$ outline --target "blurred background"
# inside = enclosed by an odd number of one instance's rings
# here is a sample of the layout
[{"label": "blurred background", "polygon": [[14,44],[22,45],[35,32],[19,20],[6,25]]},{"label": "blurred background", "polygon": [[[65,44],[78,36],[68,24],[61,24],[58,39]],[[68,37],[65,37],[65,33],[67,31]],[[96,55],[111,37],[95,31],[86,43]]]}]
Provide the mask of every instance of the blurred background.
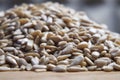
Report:
[{"label": "blurred background", "polygon": [[85,11],[90,18],[95,21],[99,23],[103,23],[109,26],[107,27],[112,31],[120,33],[120,27],[119,29],[120,25],[120,0],[0,0],[0,11],[2,11],[10,8],[14,6],[15,5],[19,5],[23,3],[39,3],[48,1],[57,2],[58,2],[72,8],[76,10],[83,11]]}]

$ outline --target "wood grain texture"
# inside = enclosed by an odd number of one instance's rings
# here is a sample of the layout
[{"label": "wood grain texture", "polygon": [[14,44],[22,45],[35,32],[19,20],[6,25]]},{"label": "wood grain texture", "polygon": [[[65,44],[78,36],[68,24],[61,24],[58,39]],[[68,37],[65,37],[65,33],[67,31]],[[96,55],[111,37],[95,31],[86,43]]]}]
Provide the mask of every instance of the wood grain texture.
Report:
[{"label": "wood grain texture", "polygon": [[38,73],[34,72],[0,72],[0,80],[120,80],[120,72],[83,72],[69,73],[65,72],[67,73],[63,73],[49,72],[38,72],[40,73],[36,72]]}]

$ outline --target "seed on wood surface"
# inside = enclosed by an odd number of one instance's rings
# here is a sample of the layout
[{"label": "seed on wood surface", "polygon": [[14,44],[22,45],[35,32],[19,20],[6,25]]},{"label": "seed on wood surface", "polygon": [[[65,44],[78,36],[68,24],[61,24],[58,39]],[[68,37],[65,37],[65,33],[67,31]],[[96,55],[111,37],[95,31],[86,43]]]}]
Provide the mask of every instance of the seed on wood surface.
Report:
[{"label": "seed on wood surface", "polygon": [[45,69],[36,69],[33,71],[38,72],[45,72],[47,70]]},{"label": "seed on wood surface", "polygon": [[52,69],[54,70],[52,71],[59,72],[65,72],[67,67],[66,65],[58,65]]},{"label": "seed on wood surface", "polygon": [[20,6],[16,6],[13,8],[6,11],[0,12],[0,71],[15,71],[20,69],[21,70],[31,71],[32,70],[38,72],[49,70],[49,71],[62,72],[68,71],[69,72],[88,71],[86,70],[93,71],[101,71],[101,70],[109,72],[114,70],[119,71],[120,69],[120,36],[118,33],[112,32],[107,29],[105,25],[101,25],[90,19],[87,16],[84,12],[78,12],[72,9],[66,7],[58,3],[47,2],[39,5],[29,4],[24,4]]},{"label": "seed on wood surface", "polygon": [[52,64],[48,64],[47,66],[47,70],[51,71],[54,70],[52,69],[56,67],[56,66]]},{"label": "seed on wood surface", "polygon": [[21,72],[22,71],[26,69],[26,66],[25,65],[21,65],[20,68]]},{"label": "seed on wood surface", "polygon": [[90,66],[86,68],[90,71],[95,71],[97,67],[98,66]]},{"label": "seed on wood surface", "polygon": [[113,67],[111,66],[103,66],[102,69],[107,72],[113,71]]},{"label": "seed on wood surface", "polygon": [[97,61],[96,59],[94,63],[98,66],[96,67],[102,67],[108,65],[110,62],[111,64],[111,59],[107,57],[101,57],[103,58],[98,58]]},{"label": "seed on wood surface", "polygon": [[10,71],[20,71],[20,68],[10,68]]},{"label": "seed on wood surface", "polygon": [[120,65],[120,57],[114,57],[114,58],[116,61],[116,63]]},{"label": "seed on wood surface", "polygon": [[26,67],[26,70],[29,71],[32,69],[32,65],[30,64],[29,63]]},{"label": "seed on wood surface", "polygon": [[0,67],[0,72],[3,71],[10,71],[10,68],[6,67]]},{"label": "seed on wood surface", "polygon": [[45,65],[33,65],[32,69],[34,70],[37,69],[47,69],[47,66]]},{"label": "seed on wood surface", "polygon": [[76,66],[70,66],[72,67],[68,67],[67,70],[69,72],[79,72],[84,70],[80,67]]}]

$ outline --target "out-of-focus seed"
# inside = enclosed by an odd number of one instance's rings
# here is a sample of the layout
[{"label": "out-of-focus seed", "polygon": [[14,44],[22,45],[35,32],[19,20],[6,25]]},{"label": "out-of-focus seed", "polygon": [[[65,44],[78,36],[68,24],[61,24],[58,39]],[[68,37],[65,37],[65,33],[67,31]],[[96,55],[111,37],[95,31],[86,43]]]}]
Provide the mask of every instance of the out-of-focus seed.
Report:
[{"label": "out-of-focus seed", "polygon": [[58,65],[52,69],[54,70],[52,71],[59,72],[65,72],[67,67],[66,65]]}]

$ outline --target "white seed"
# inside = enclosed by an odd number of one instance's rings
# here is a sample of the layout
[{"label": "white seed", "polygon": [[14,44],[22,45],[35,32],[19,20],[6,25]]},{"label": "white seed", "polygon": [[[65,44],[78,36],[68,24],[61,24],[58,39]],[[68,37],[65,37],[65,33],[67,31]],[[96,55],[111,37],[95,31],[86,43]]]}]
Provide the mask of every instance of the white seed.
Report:
[{"label": "white seed", "polygon": [[35,69],[47,69],[47,66],[43,65],[33,65],[32,69],[34,70]]},{"label": "white seed", "polygon": [[30,64],[29,63],[26,67],[26,70],[29,71],[32,69],[32,65]]},{"label": "white seed", "polygon": [[85,61],[91,66],[92,66],[96,65],[92,62],[92,60],[87,57],[85,57]]},{"label": "white seed", "polygon": [[98,66],[90,66],[86,68],[90,71],[95,71],[97,67]]},{"label": "white seed", "polygon": [[114,63],[113,67],[115,68],[113,69],[120,71],[120,65],[119,65],[115,63]]},{"label": "white seed", "polygon": [[22,65],[27,66],[28,64],[26,60],[22,58],[20,58],[18,63],[20,64],[18,65]]},{"label": "white seed", "polygon": [[84,59],[85,58],[81,55],[76,57],[75,57],[71,63],[70,66],[77,65],[79,65]]},{"label": "white seed", "polygon": [[101,58],[97,58],[99,59],[95,60],[95,65],[96,63],[97,67],[101,67],[106,65],[110,63],[111,63],[111,59],[107,57],[103,57]]},{"label": "white seed", "polygon": [[6,67],[0,67],[0,72],[3,71],[10,71],[10,68]]},{"label": "white seed", "polygon": [[56,67],[56,66],[52,64],[48,64],[47,66],[47,70],[53,71],[51,70],[54,70],[52,69]]},{"label": "white seed", "polygon": [[70,66],[72,67],[68,67],[67,70],[69,72],[78,72],[82,70],[81,67],[75,66]]},{"label": "white seed", "polygon": [[103,66],[102,69],[107,72],[113,71],[113,67],[111,66]]},{"label": "white seed", "polygon": [[57,65],[54,69],[53,67],[53,71],[58,72],[65,72],[67,67],[66,65]]},{"label": "white seed", "polygon": [[96,51],[92,52],[91,54],[94,58],[98,58],[100,55],[100,53]]},{"label": "white seed", "polygon": [[20,29],[18,29],[12,33],[14,34],[12,35],[21,35],[22,33]]},{"label": "white seed", "polygon": [[80,49],[88,48],[88,43],[86,42],[82,42],[78,44],[77,48]]},{"label": "white seed", "polygon": [[15,59],[9,56],[6,56],[6,61],[11,64],[15,66],[17,66],[17,63]]},{"label": "white seed", "polygon": [[66,54],[68,55],[62,55],[57,57],[58,61],[66,59],[72,55],[70,54]]},{"label": "white seed", "polygon": [[0,56],[5,54],[5,53],[1,48],[0,51]]},{"label": "white seed", "polygon": [[39,58],[37,57],[35,57],[31,59],[32,66],[33,65],[38,65],[39,63]]}]

